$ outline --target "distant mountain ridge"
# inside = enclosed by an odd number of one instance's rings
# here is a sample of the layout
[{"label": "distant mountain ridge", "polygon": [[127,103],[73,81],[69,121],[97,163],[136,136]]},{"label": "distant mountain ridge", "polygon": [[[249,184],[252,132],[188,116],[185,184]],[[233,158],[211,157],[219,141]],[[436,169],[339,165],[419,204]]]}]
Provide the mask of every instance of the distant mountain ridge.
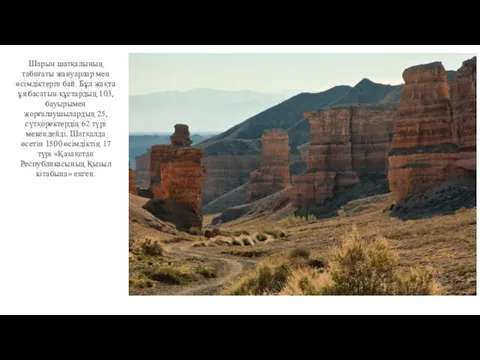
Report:
[{"label": "distant mountain ridge", "polygon": [[238,91],[226,91],[211,89],[202,89],[199,88],[183,92],[177,91],[168,91],[142,95],[130,96],[129,100],[130,106],[129,114],[130,118],[130,133],[143,133],[167,131],[177,123],[189,124],[192,132],[219,132],[224,129],[235,125],[244,120],[289,98],[298,92],[291,90],[283,90],[277,93],[263,93],[246,90]]},{"label": "distant mountain ridge", "polygon": [[[376,109],[392,109],[397,108],[401,99],[404,85],[388,85],[376,83],[368,79],[362,79],[355,87],[347,86],[337,86],[321,93],[301,93],[252,117],[222,133],[196,145],[205,150],[205,155],[220,154],[253,154],[261,151],[260,137],[266,129],[279,128],[288,131],[290,138],[290,143],[293,154],[297,152],[297,147],[309,142],[309,122],[303,117],[303,113],[330,108],[343,108],[355,105],[362,107]],[[456,75],[456,71],[447,71],[447,77],[450,83]]]}]

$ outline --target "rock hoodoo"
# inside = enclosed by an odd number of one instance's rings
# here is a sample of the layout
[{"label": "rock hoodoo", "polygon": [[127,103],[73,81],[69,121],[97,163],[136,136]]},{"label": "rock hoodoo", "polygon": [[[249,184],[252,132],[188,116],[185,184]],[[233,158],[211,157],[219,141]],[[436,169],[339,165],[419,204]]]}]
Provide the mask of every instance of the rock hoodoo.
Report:
[{"label": "rock hoodoo", "polygon": [[149,148],[148,152],[136,157],[135,160],[135,164],[136,184],[138,188],[143,189],[150,189],[150,159],[151,155],[150,154],[151,150]]},{"label": "rock hoodoo", "polygon": [[205,180],[205,170],[201,163],[203,150],[190,147],[191,142],[187,125],[175,125],[175,134],[171,137],[172,145],[157,145],[152,147],[151,152],[150,166],[151,172],[151,187],[153,195],[153,202],[161,204],[162,211],[157,210],[160,207],[150,204],[147,210],[155,209],[156,213],[168,212],[172,213],[171,209],[164,210],[167,203],[170,209],[175,203],[182,207],[182,213],[184,213],[186,208],[191,210],[193,216],[187,217],[191,220],[182,219],[182,224],[186,223],[191,227],[202,228],[202,214],[201,207],[202,187]]},{"label": "rock hoodoo", "polygon": [[452,82],[451,99],[446,72],[442,64],[438,62],[409,68],[404,73],[405,87],[398,111],[398,117],[389,158],[389,181],[391,191],[395,193],[399,201],[411,195],[423,192],[431,187],[447,181],[476,175],[476,73],[476,58],[464,63],[457,76]]},{"label": "rock hoodoo", "polygon": [[290,156],[289,137],[287,132],[282,130],[274,129],[263,132],[265,133],[262,136],[262,157],[260,170],[253,172],[250,177],[250,181],[247,194],[247,202],[255,201],[275,193],[289,188],[291,184],[289,171],[290,165]]},{"label": "rock hoodoo", "polygon": [[381,173],[386,174],[389,145],[395,119],[395,110],[369,110],[353,107],[349,109],[331,109],[305,114],[310,123],[310,145],[308,149],[307,172],[302,175],[292,176],[293,189],[293,198],[292,202],[295,207],[301,207],[320,206],[348,187],[360,183],[360,175],[368,173]]},{"label": "rock hoodoo", "polygon": [[130,168],[130,163],[129,166],[129,193],[135,195],[137,194],[137,189],[135,179],[135,171]]}]

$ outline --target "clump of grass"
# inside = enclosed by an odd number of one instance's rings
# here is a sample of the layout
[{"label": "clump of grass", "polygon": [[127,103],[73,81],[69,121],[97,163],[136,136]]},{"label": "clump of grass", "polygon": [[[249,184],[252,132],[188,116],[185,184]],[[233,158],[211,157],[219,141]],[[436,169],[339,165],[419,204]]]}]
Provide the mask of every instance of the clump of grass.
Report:
[{"label": "clump of grass", "polygon": [[264,295],[277,294],[283,289],[287,282],[291,270],[285,265],[281,265],[277,267],[262,266],[257,270],[248,278],[236,288],[232,291],[231,295]]},{"label": "clump of grass", "polygon": [[152,241],[151,239],[147,239],[140,245],[143,255],[148,256],[162,256],[164,251],[162,246],[161,245],[158,241]]},{"label": "clump of grass", "polygon": [[222,235],[222,232],[220,228],[214,228],[212,231],[212,232],[215,238],[216,237]]},{"label": "clump of grass", "polygon": [[278,222],[278,225],[282,227],[293,227],[312,224],[312,223],[316,223],[318,221],[316,217],[317,216],[312,215],[306,216],[299,216],[291,215],[288,217],[283,219]]},{"label": "clump of grass", "polygon": [[284,238],[286,237],[286,235],[285,231],[281,230],[266,230],[268,231],[264,231],[264,233],[271,236],[275,239]]},{"label": "clump of grass", "polygon": [[154,287],[154,283],[150,280],[145,278],[141,278],[139,279],[134,279],[129,281],[130,286],[133,287],[140,289],[149,289]]},{"label": "clump of grass", "polygon": [[243,240],[239,239],[235,239],[232,241],[232,245],[235,246],[241,246],[243,247],[244,245]]},{"label": "clump of grass", "polygon": [[398,255],[383,237],[369,238],[362,238],[354,225],[352,232],[343,238],[340,246],[332,250],[330,255],[331,261],[328,263],[321,259],[313,258],[309,250],[302,248],[294,249],[280,265],[273,266],[267,261],[256,270],[248,274],[240,284],[230,290],[229,294],[236,295],[272,295],[276,294],[287,295],[431,295],[439,293],[439,288],[435,281],[435,272],[428,268],[411,270],[407,275],[400,271],[398,265]]},{"label": "clump of grass", "polygon": [[191,235],[198,236],[202,236],[204,235],[202,230],[199,228],[198,228],[193,227],[189,229],[188,232]]},{"label": "clump of grass", "polygon": [[305,248],[296,248],[290,252],[289,257],[291,259],[303,259],[307,260],[309,259],[311,255],[311,251]]},{"label": "clump of grass", "polygon": [[339,217],[348,217],[348,214],[345,208],[342,205],[341,209],[338,210],[337,213]]},{"label": "clump of grass", "polygon": [[204,241],[200,241],[193,244],[194,249],[195,248],[202,247],[208,247],[208,243]]},{"label": "clump of grass", "polygon": [[260,242],[264,242],[268,240],[268,236],[264,233],[259,233],[256,235],[256,239]]},{"label": "clump of grass", "polygon": [[251,235],[248,231],[242,230],[238,231],[235,231],[233,234],[233,236],[237,237],[244,236],[249,236]]},{"label": "clump of grass", "polygon": [[205,237],[208,239],[210,239],[214,237],[213,232],[212,230],[207,229],[204,234],[204,238]]},{"label": "clump of grass", "polygon": [[246,237],[247,238],[242,238],[242,240],[245,246],[255,246],[255,243],[253,239]]},{"label": "clump of grass", "polygon": [[397,268],[398,255],[390,246],[385,238],[378,237],[372,241],[362,239],[355,225],[351,233],[343,239],[341,247],[333,251],[333,260],[329,270],[333,285],[327,287],[322,290],[323,294],[330,295],[430,295],[436,293],[436,285],[434,281],[434,273],[429,269],[418,270],[406,276],[400,274]]},{"label": "clump of grass", "polygon": [[206,266],[202,266],[198,268],[196,272],[202,276],[206,279],[218,278],[218,273],[216,269]]},{"label": "clump of grass", "polygon": [[148,278],[154,281],[170,285],[184,285],[190,281],[192,277],[192,274],[183,272],[174,268],[170,267],[158,267],[154,269],[146,271],[145,274]]}]

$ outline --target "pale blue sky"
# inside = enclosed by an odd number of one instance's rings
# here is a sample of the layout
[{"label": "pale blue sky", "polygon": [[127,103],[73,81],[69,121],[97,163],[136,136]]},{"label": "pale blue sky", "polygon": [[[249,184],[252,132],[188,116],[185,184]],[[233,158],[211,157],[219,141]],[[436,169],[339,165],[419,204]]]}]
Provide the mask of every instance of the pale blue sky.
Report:
[{"label": "pale blue sky", "polygon": [[146,94],[161,91],[184,91],[196,88],[206,88],[222,90],[248,90],[262,92],[278,92],[284,90],[298,90],[304,92],[317,92],[326,90],[337,85],[355,85],[365,77],[375,82],[394,85],[403,83],[402,76],[403,70],[411,66],[440,60],[447,70],[457,70],[464,60],[471,58],[476,54],[393,54],[388,54],[130,54],[130,95]]}]

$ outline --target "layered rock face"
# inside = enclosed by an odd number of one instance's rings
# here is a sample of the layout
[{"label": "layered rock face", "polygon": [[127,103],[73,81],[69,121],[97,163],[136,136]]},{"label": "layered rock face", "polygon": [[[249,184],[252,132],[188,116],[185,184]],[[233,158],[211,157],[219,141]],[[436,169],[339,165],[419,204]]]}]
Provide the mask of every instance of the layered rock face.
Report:
[{"label": "layered rock face", "polygon": [[130,168],[130,164],[129,167],[129,193],[135,195],[137,194],[137,190],[135,180],[135,171]]},{"label": "layered rock face", "polygon": [[[470,152],[476,155],[476,65],[476,57],[464,62],[462,67],[457,71],[457,75],[451,84],[450,93],[452,106],[453,118],[454,123],[457,124],[460,150]],[[472,159],[475,161],[475,155]]]},{"label": "layered rock face", "polygon": [[388,155],[390,148],[393,134],[394,124],[396,120],[396,110],[368,110],[353,108],[351,110],[352,121],[351,124],[351,133],[353,164],[353,169],[360,174],[369,173],[382,173],[387,174],[388,168]]},{"label": "layered rock face", "polygon": [[476,84],[476,58],[465,63],[452,83],[451,101],[445,68],[438,62],[406,69],[403,75],[406,84],[398,112],[398,117],[389,158],[389,181],[391,191],[396,194],[397,200],[401,200],[411,195],[423,192],[431,187],[446,181],[476,176]]},{"label": "layered rock face", "polygon": [[307,174],[292,176],[293,189],[293,205],[299,207],[320,206],[348,187],[360,183],[360,174],[369,173],[381,173],[386,174],[389,145],[395,119],[395,110],[367,110],[354,107],[348,109],[331,109],[313,113],[305,113],[310,122],[310,145],[308,149]]},{"label": "layered rock face", "polygon": [[135,169],[136,177],[136,184],[138,188],[143,189],[150,189],[150,160],[151,154],[150,156],[151,149],[148,152],[139,156],[135,158],[136,164]]},{"label": "layered rock face", "polygon": [[[153,146],[150,153],[151,183],[151,188],[154,200],[170,200],[193,212],[189,219],[181,219],[186,222],[192,227],[202,228],[202,214],[201,207],[202,189],[205,179],[205,169],[201,164],[203,153],[201,149],[190,148],[191,143],[189,136],[188,126],[184,125],[175,125],[175,134],[171,137],[172,145],[161,145]],[[169,201],[168,209],[172,207]]]},{"label": "layered rock face", "polygon": [[266,131],[262,136],[262,157],[260,170],[252,173],[250,177],[250,181],[247,194],[247,202],[255,201],[290,187],[291,182],[289,170],[290,166],[290,156],[289,137],[286,131],[274,129]]},{"label": "layered rock face", "polygon": [[261,159],[260,155],[213,155],[202,158],[202,163],[206,170],[206,180],[203,189],[203,204],[207,204],[218,198],[243,185],[249,181],[250,174],[254,171],[260,168]]}]

